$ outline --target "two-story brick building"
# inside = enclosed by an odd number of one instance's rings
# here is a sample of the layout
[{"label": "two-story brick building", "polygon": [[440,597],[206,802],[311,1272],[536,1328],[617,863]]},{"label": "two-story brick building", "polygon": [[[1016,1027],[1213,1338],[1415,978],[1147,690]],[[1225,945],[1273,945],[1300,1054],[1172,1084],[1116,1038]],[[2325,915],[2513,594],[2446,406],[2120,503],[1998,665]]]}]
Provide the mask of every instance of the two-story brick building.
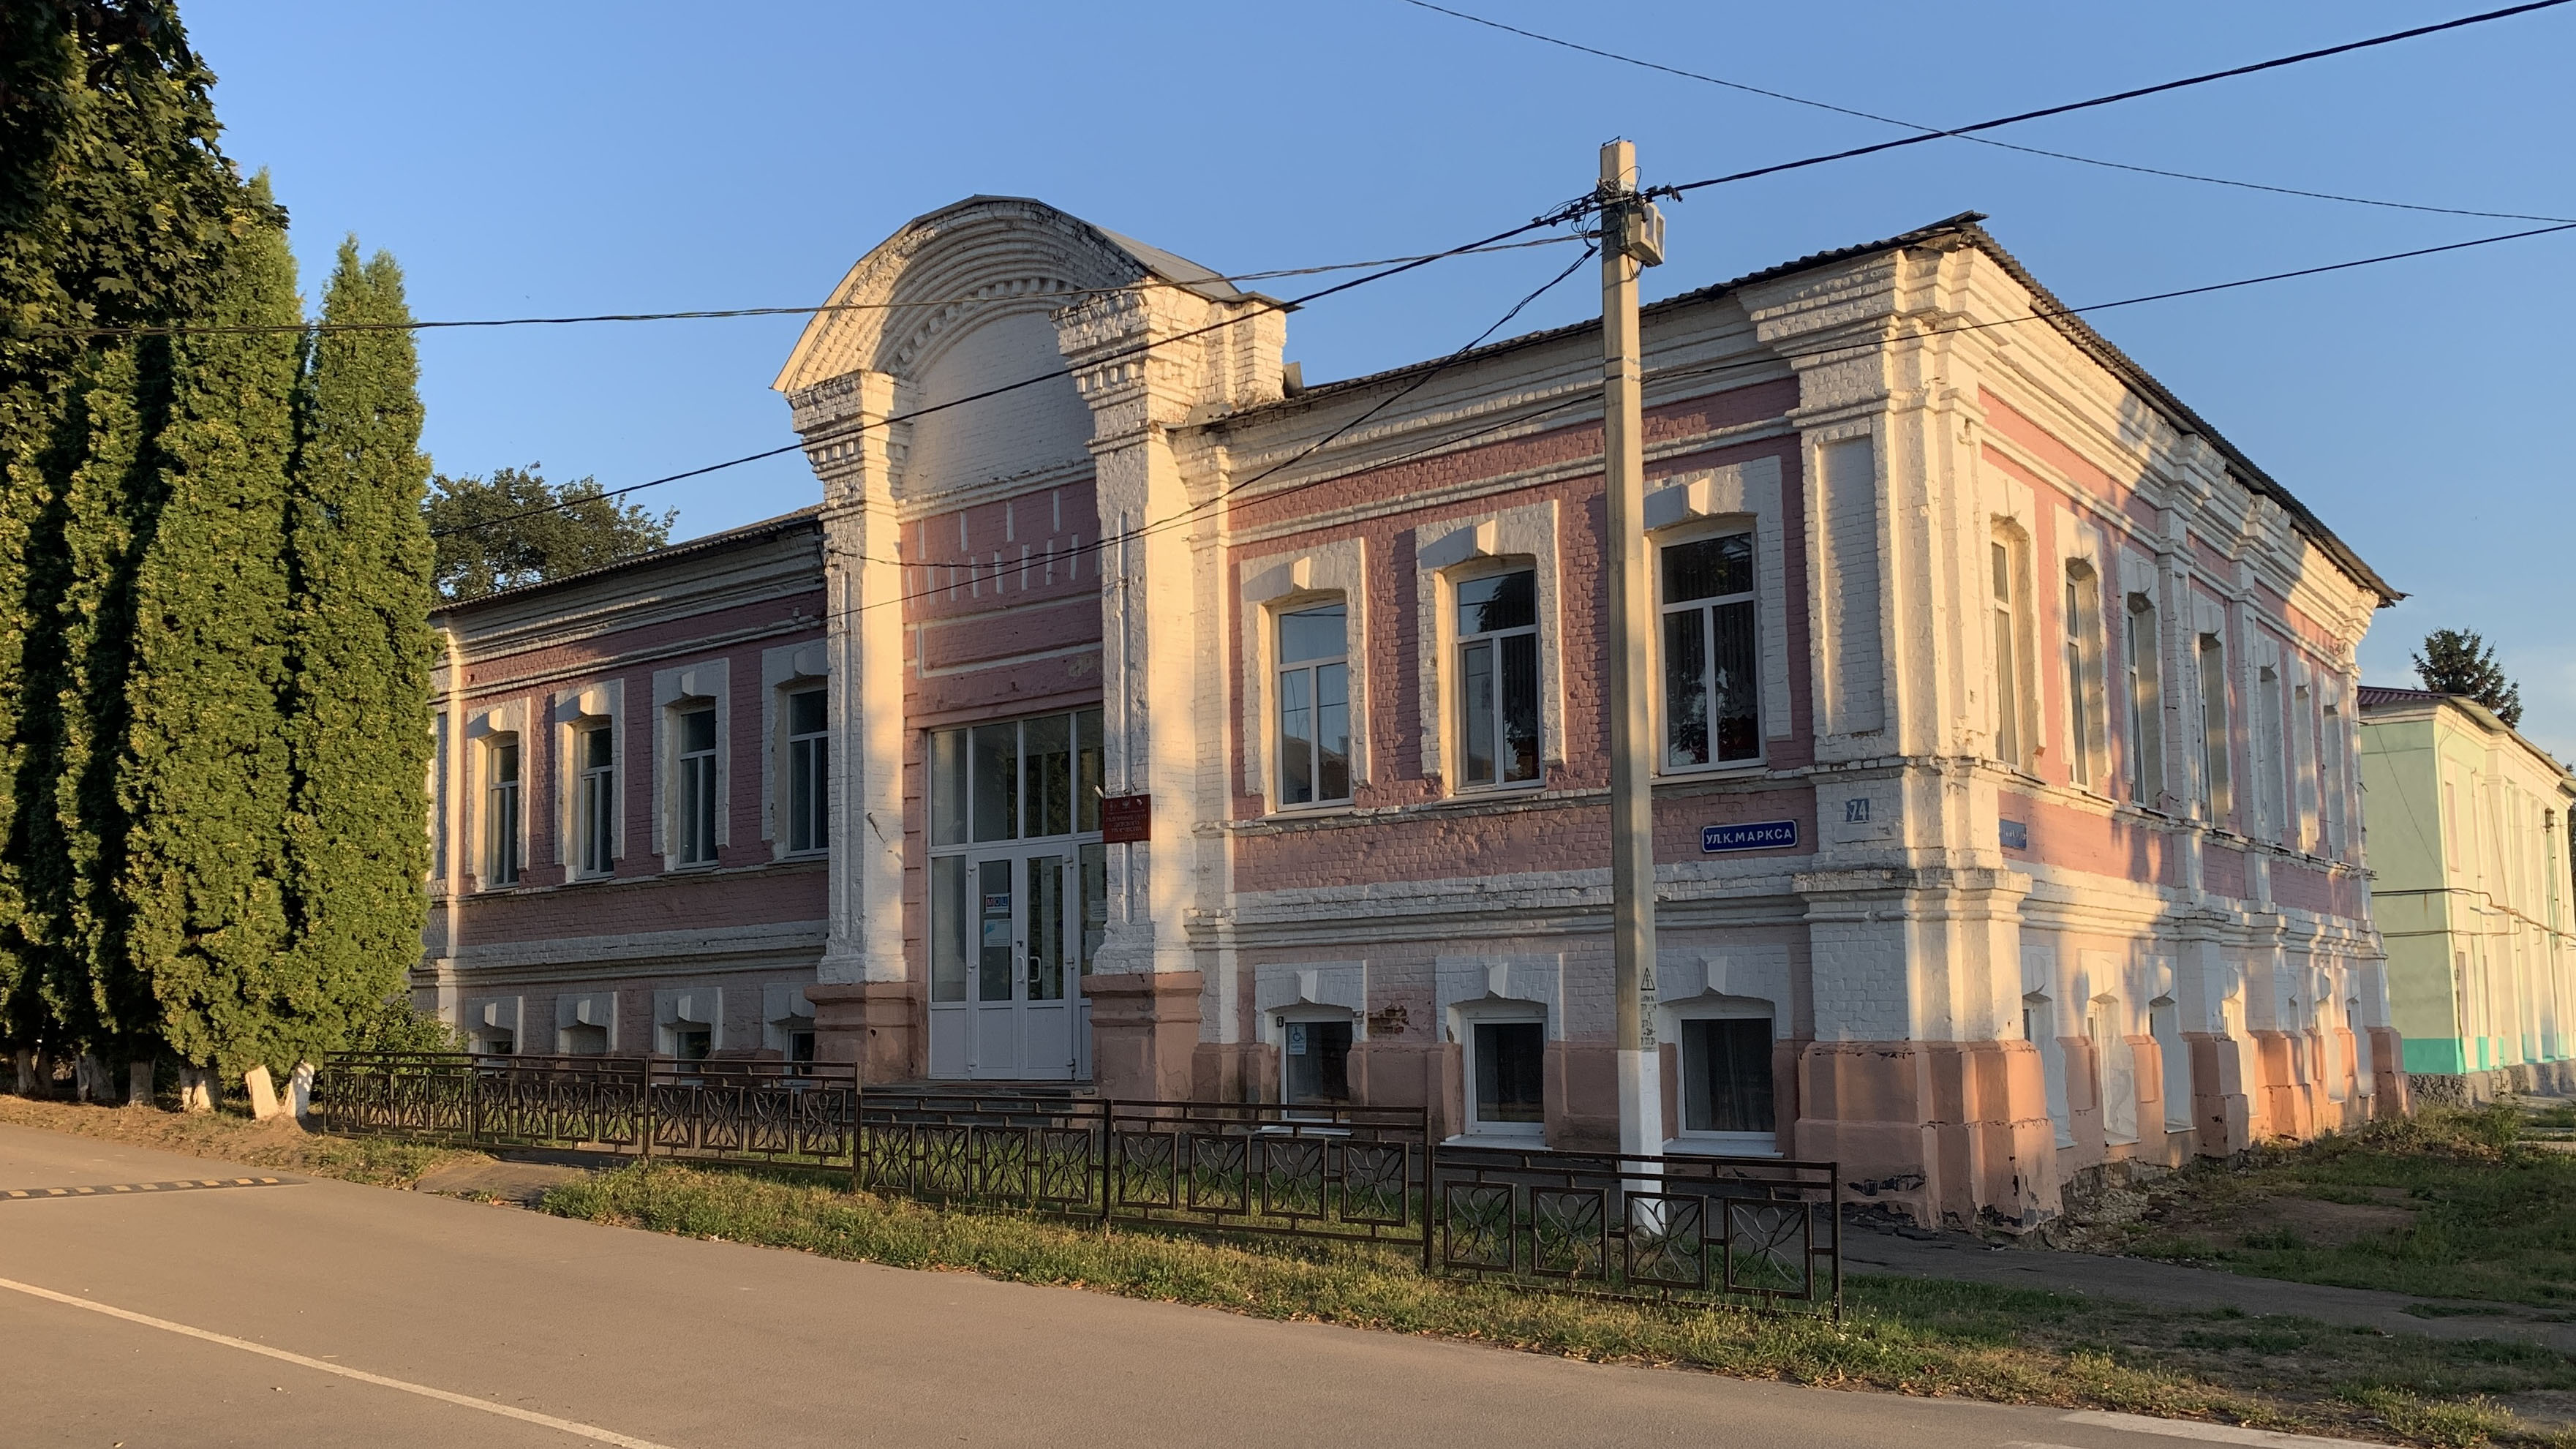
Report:
[{"label": "two-story brick building", "polygon": [[[975,198],[914,221],[855,265],[777,378],[823,489],[820,510],[454,610],[441,821],[491,859],[491,819],[517,808],[528,854],[507,886],[450,845],[426,988],[485,1037],[675,1051],[821,1050],[882,1079],[1083,1080],[1112,1095],[1429,1103],[1448,1132],[1576,1145],[1613,1139],[1599,348],[1588,326],[1515,338],[1449,363],[1302,389],[1282,364],[1283,314],[1204,269],[1028,200]],[[2071,1173],[2125,1160],[2164,1162],[2365,1118],[2404,1092],[2362,875],[2353,746],[2354,646],[2391,589],[2288,492],[2052,298],[1968,216],[1677,296],[1645,310],[1649,538],[1656,582],[1659,958],[1653,1011],[1676,1146],[1839,1158],[1863,1191],[1931,1219],[2044,1215]],[[581,781],[610,770],[620,855],[585,879]],[[526,804],[492,805],[511,748]],[[797,794],[804,745],[824,795]]]}]

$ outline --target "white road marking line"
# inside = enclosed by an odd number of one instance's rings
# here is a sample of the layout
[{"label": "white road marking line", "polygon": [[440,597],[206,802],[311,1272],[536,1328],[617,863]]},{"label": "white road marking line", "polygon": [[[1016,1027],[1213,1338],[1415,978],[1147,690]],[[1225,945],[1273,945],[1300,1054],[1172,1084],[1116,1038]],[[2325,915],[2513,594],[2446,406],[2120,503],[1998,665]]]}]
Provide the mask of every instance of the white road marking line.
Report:
[{"label": "white road marking line", "polygon": [[2196,1421],[2171,1420],[2107,1411],[2075,1411],[2062,1416],[2062,1421],[2127,1431],[2270,1449],[2387,1449],[2384,1445],[2346,1439],[2301,1435]]},{"label": "white road marking line", "polygon": [[466,1395],[384,1376],[0,1277],[0,1287],[25,1294],[351,1379],[538,1425],[626,1449],[671,1449],[664,1445],[593,1426]]}]

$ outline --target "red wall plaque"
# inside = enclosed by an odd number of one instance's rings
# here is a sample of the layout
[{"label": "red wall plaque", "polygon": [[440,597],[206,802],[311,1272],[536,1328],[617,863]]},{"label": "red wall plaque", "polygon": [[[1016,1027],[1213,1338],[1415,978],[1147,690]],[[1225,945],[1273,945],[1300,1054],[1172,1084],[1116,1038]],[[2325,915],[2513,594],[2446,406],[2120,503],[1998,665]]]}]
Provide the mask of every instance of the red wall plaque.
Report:
[{"label": "red wall plaque", "polygon": [[1152,813],[1150,795],[1127,795],[1123,796],[1104,796],[1100,803],[1103,842],[1107,844],[1149,842]]}]

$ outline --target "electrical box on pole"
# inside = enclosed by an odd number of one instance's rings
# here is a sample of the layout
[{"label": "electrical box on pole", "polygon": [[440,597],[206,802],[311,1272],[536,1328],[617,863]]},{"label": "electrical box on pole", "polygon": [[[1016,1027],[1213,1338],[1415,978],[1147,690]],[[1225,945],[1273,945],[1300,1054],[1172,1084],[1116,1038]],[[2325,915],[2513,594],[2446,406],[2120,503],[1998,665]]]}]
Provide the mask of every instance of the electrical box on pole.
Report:
[{"label": "electrical box on pole", "polygon": [[1663,260],[1663,218],[1638,191],[1634,145],[1620,139],[1602,147],[1598,191],[1602,255],[1604,445],[1611,603],[1607,679],[1611,738],[1612,894],[1616,1049],[1622,1154],[1659,1155],[1665,1145],[1659,1051],[1651,1028],[1656,940],[1648,691],[1652,686],[1650,572],[1643,522],[1642,387],[1638,274]]}]

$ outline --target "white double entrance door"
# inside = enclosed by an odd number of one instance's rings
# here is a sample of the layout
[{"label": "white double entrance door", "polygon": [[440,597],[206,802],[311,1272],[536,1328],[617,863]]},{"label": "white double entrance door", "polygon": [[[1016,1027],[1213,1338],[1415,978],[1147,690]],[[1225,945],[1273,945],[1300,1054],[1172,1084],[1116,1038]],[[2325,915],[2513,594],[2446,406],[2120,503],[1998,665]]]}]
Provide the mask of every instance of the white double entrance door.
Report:
[{"label": "white double entrance door", "polygon": [[1066,1080],[1089,1077],[1088,1004],[1080,991],[1083,879],[1080,846],[1060,843],[980,848],[966,854],[934,858],[932,874],[933,950],[930,1075],[940,1078]]}]

